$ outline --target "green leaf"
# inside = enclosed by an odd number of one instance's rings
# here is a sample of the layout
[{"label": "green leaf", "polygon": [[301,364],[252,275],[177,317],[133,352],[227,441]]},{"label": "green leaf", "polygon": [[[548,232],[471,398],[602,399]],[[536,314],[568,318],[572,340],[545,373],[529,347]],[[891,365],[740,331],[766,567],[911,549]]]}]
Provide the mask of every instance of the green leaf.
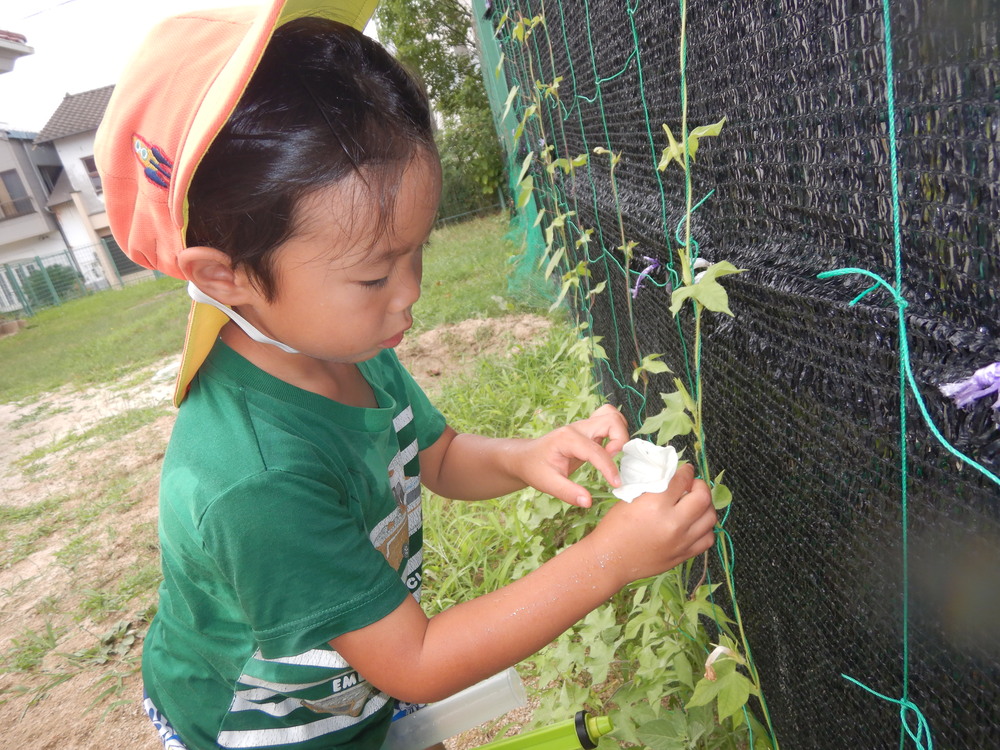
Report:
[{"label": "green leaf", "polygon": [[683,168],[685,167],[681,145],[676,141],[669,127],[665,123],[662,126],[668,139],[668,146],[662,152],[660,161],[657,168],[660,171],[664,171],[671,161],[675,161]]},{"label": "green leaf", "polygon": [[667,365],[658,359],[664,355],[659,353],[655,353],[644,356],[638,367],[633,370],[633,381],[637,382],[642,372],[647,372],[652,374],[667,373],[672,372]]},{"label": "green leaf", "polygon": [[600,337],[595,337],[593,344],[593,350],[592,354],[593,358],[598,359],[607,360],[608,358],[607,354],[603,346],[598,343],[598,338]]},{"label": "green leaf", "polygon": [[558,158],[549,164],[546,169],[550,175],[554,174],[556,169],[562,169],[567,174],[570,172],[571,168],[570,162],[565,158]]},{"label": "green leaf", "polygon": [[[665,124],[661,125],[668,139],[668,146],[662,152],[660,161],[657,167],[659,171],[664,171],[671,161],[676,161],[682,168],[686,167],[684,160],[684,143],[676,141],[669,127]],[[716,136],[720,133],[726,118],[724,116],[720,121],[711,125],[696,127],[688,133],[686,144],[687,152],[693,162],[699,146],[699,139],[708,136]]]},{"label": "green leaf", "polygon": [[686,388],[682,380],[678,378],[674,378],[674,383],[678,390],[684,407],[689,413],[694,414],[696,410],[697,406],[694,400]]},{"label": "green leaf", "polygon": [[671,295],[671,302],[670,311],[673,316],[677,315],[686,300],[693,296],[694,285],[689,285],[675,289]]},{"label": "green leaf", "polygon": [[514,133],[514,139],[515,141],[519,140],[524,131],[527,120],[537,112],[537,105],[530,105],[525,111]]},{"label": "green leaf", "polygon": [[637,735],[642,742],[653,750],[683,750],[688,747],[688,739],[686,729],[686,722],[683,715],[678,712],[671,712],[668,717],[654,720],[643,724],[638,730]]},{"label": "green leaf", "polygon": [[[514,85],[510,90],[507,97],[501,120],[502,121],[506,118],[512,108],[513,102],[518,92],[518,86]],[[498,67],[498,74],[499,72],[499,65]]]},{"label": "green leaf", "polygon": [[735,671],[717,680],[721,684],[718,694],[718,712],[720,721],[727,718],[741,709],[747,702],[751,693],[752,686],[748,678],[739,672]]},{"label": "green leaf", "polygon": [[593,288],[588,292],[588,297],[594,297],[598,295],[603,292],[606,287],[606,281],[601,281]]},{"label": "green leaf", "polygon": [[588,154],[582,153],[576,157],[572,161],[572,166],[577,167],[583,166],[587,164],[589,159]]},{"label": "green leaf", "polygon": [[697,683],[691,698],[687,701],[686,708],[709,705],[717,696],[721,688],[720,680],[713,681],[702,677]]},{"label": "green leaf", "polygon": [[690,298],[698,301],[705,308],[713,311],[722,312],[733,316],[728,306],[728,296],[721,284],[713,278],[704,277],[696,283],[677,289],[672,293],[670,311],[675,317],[683,305],[684,301]]},{"label": "green leaf", "polygon": [[677,436],[690,434],[694,428],[694,424],[684,407],[679,393],[672,394],[661,394],[665,404],[665,408],[661,412],[646,419],[638,431],[639,434],[646,434],[657,433],[657,441],[658,445],[664,445]]},{"label": "green leaf", "polygon": [[554,253],[546,267],[544,274],[545,280],[549,279],[554,271],[565,255],[565,248],[560,248],[556,253]]},{"label": "green leaf", "polygon": [[517,203],[518,208],[523,208],[528,204],[531,199],[533,190],[533,177],[529,175],[519,183],[520,190]]},{"label": "green leaf", "polygon": [[[503,68],[503,64],[505,60],[505,53],[502,52],[500,56],[499,61],[495,69],[495,78],[499,79]],[[510,105],[510,96],[508,99],[507,109],[505,109],[503,117],[505,117]]]},{"label": "green leaf", "polygon": [[694,673],[690,662],[685,652],[681,651],[675,655],[673,663],[675,679],[689,688],[693,689],[694,685]]},{"label": "green leaf", "polygon": [[713,506],[718,510],[729,506],[732,501],[732,494],[727,486],[716,481],[711,491]]},{"label": "green leaf", "polygon": [[520,183],[524,180],[530,167],[531,162],[535,156],[534,151],[530,151],[524,159],[518,176],[517,182]]},{"label": "green leaf", "polygon": [[740,269],[734,266],[729,261],[720,261],[709,266],[704,272],[704,276],[701,277],[701,281],[708,279],[715,279],[727,275],[736,274],[745,272],[745,269]]},{"label": "green leaf", "polygon": [[720,121],[711,125],[697,127],[688,133],[688,150],[693,162],[699,145],[699,139],[702,137],[719,135],[726,119],[724,116]]},{"label": "green leaf", "polygon": [[728,305],[728,295],[725,289],[716,279],[706,276],[693,286],[692,296],[700,302],[706,309],[727,314],[731,316],[733,315]]}]

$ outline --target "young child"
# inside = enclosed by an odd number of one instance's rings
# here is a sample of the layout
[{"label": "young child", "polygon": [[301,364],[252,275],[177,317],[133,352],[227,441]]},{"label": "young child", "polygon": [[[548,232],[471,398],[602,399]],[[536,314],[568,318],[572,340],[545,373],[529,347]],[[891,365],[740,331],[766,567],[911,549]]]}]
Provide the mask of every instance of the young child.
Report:
[{"label": "young child", "polygon": [[499,496],[529,485],[580,507],[590,507],[590,494],[568,477],[585,461],[595,465],[612,485],[621,484],[613,459],[628,437],[623,417],[612,406],[536,440],[492,439],[453,432],[396,359],[393,350],[412,323],[411,308],[420,295],[421,254],[435,220],[441,179],[427,101],[418,84],[378,45],[361,34],[375,0],[273,0],[258,8],[193,13],[167,20],[154,30],[113,94],[96,146],[111,227],[130,258],[188,282],[193,302],[177,386],[178,417],[164,461],[160,495],[160,535],[163,575],[159,608],[144,644],[143,671],[147,709],[170,748],[380,748],[394,700],[430,703],[527,658],[627,583],[665,571],[711,546],[715,519],[707,486],[683,468],[665,492],[614,505],[592,533],[517,582],[428,619],[419,607],[422,555],[420,484],[445,497],[472,500]]}]

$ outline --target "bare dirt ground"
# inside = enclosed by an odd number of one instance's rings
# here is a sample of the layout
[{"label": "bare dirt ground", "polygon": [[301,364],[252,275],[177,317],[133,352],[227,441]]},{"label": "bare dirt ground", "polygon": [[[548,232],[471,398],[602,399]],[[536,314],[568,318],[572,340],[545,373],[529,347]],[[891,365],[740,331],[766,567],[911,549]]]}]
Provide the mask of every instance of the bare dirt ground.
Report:
[{"label": "bare dirt ground", "polygon": [[[79,391],[59,390],[30,403],[0,405],[0,748],[36,750],[108,749],[155,750],[162,747],[140,707],[141,683],[138,671],[143,636],[154,603],[157,571],[156,500],[159,466],[174,419],[170,399],[177,359],[168,359],[140,373],[128,383]],[[487,320],[471,320],[408,338],[397,351],[432,398],[443,382],[467,376],[475,358],[485,353],[500,356],[542,338],[549,322],[537,316],[526,315]],[[491,738],[481,729],[448,741],[449,750],[475,747]],[[503,723],[522,724],[531,716],[528,708],[507,716]],[[135,414],[138,428],[128,421]]]}]

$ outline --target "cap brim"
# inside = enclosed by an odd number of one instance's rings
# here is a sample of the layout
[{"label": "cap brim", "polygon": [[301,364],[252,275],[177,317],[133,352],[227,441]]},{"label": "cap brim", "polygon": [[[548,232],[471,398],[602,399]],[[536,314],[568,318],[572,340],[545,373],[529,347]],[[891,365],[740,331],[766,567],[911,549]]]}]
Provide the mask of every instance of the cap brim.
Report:
[{"label": "cap brim", "polygon": [[219,310],[210,305],[192,301],[181,359],[176,381],[173,402],[175,407],[179,407],[190,387],[191,382],[213,347],[223,326],[228,322],[229,318]]}]

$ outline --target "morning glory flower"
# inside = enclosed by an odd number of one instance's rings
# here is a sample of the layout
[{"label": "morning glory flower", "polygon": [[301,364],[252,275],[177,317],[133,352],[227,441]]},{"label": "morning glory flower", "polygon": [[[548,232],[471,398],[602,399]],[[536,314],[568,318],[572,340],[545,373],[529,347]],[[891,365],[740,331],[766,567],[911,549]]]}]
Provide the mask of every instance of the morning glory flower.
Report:
[{"label": "morning glory flower", "polygon": [[661,265],[659,260],[655,258],[647,256],[643,256],[644,260],[648,264],[643,270],[638,277],[632,292],[633,299],[637,299],[642,281],[646,278],[653,272],[657,270]]},{"label": "morning glory flower", "polygon": [[707,269],[713,264],[704,257],[700,257],[695,259],[691,267],[693,271],[701,271],[695,274],[693,280],[696,284],[705,274]]},{"label": "morning glory flower", "polygon": [[[957,406],[963,408],[969,406],[979,398],[994,393],[1000,394],[1000,362],[996,362],[978,370],[965,380],[942,385],[940,389],[944,395],[954,400]],[[995,410],[1000,410],[1000,396],[991,408]]]},{"label": "morning glory flower", "polygon": [[612,489],[613,495],[626,502],[630,502],[640,495],[647,492],[663,492],[667,487],[677,468],[678,458],[676,450],[670,446],[658,446],[649,441],[641,439],[632,439],[623,446],[624,455],[620,463],[621,487]]}]

